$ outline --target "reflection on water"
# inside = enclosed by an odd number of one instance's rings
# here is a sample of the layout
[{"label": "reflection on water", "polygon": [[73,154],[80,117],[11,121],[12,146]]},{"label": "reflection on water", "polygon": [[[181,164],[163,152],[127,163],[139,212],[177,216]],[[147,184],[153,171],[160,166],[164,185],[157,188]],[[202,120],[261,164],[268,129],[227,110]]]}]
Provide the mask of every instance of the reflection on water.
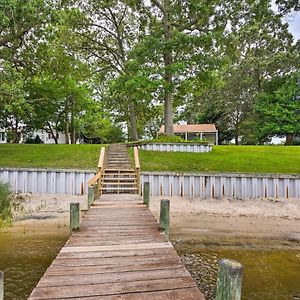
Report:
[{"label": "reflection on water", "polygon": [[16,300],[27,299],[34,287],[66,241],[67,237],[65,232],[62,232],[44,235],[35,235],[15,233],[0,233],[0,270],[5,272],[5,300]]},{"label": "reflection on water", "polygon": [[215,286],[219,259],[224,258],[229,258],[234,259],[244,264],[244,272],[242,292],[242,300],[271,300],[300,299],[300,251],[294,250],[268,251],[264,250],[242,249],[236,249],[232,250],[219,248],[209,249],[202,249],[197,246],[197,250],[191,245],[179,244],[176,248],[201,290],[205,295],[207,300],[214,299]]},{"label": "reflection on water", "polygon": [[[217,270],[217,265],[220,258],[230,258],[235,259],[244,264],[244,279],[242,293],[243,295],[242,300],[290,300],[300,299],[300,250],[274,250],[270,251],[243,247],[239,247],[234,249],[224,248],[221,246],[213,246],[205,248],[199,244],[192,244],[180,242],[176,244],[176,249],[180,255],[207,299],[213,299],[214,295]],[[16,300],[27,299],[33,289],[45,271],[66,241],[68,237],[68,232],[59,230],[54,233],[48,234],[40,234],[0,233],[0,270],[5,271],[5,300]]]}]

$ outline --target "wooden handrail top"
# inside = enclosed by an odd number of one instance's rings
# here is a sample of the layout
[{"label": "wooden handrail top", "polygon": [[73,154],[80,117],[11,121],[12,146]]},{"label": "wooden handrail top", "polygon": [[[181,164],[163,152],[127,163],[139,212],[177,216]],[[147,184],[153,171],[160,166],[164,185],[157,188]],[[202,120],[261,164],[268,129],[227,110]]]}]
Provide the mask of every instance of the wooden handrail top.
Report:
[{"label": "wooden handrail top", "polygon": [[88,186],[91,186],[97,182],[100,178],[102,174],[101,170],[100,172],[99,172],[92,178],[88,181]]},{"label": "wooden handrail top", "polygon": [[134,153],[135,167],[136,169],[140,169],[140,164],[139,157],[138,148],[136,147],[134,147]]},{"label": "wooden handrail top", "polygon": [[103,170],[104,166],[105,151],[105,147],[102,147],[100,153],[100,155],[98,165],[99,170]]}]

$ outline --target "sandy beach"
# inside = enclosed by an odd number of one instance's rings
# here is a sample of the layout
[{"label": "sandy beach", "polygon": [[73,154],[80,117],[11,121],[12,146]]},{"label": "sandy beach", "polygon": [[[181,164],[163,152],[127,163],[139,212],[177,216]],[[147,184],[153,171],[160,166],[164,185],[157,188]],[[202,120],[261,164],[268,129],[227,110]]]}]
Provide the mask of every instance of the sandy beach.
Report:
[{"label": "sandy beach", "polygon": [[[221,244],[240,245],[241,239],[245,244],[262,243],[269,247],[300,247],[300,199],[278,200],[271,199],[267,200],[260,199],[250,200],[230,200],[226,199],[220,200],[174,197],[170,197],[171,215],[171,236],[174,241],[179,240],[212,244]],[[69,230],[69,206],[71,202],[79,202],[82,210],[87,210],[87,196],[63,195],[19,194],[16,200],[14,226],[5,230],[47,232],[54,229],[59,230]],[[150,208],[154,215],[158,220],[161,197],[151,197]]]}]

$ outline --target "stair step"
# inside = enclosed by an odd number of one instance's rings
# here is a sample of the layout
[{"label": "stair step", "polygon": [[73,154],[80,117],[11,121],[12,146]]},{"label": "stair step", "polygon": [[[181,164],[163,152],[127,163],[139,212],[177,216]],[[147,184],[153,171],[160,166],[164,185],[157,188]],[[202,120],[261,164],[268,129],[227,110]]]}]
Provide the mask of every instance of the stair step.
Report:
[{"label": "stair step", "polygon": [[132,183],[124,182],[120,183],[112,182],[114,183],[110,182],[101,182],[101,184],[106,186],[107,185],[119,186],[117,187],[125,185],[128,186],[136,186],[136,183]]},{"label": "stair step", "polygon": [[121,169],[111,168],[108,168],[104,169],[104,172],[112,172],[121,173],[125,172],[126,173],[130,173],[130,172],[134,173],[136,171],[133,169]]},{"label": "stair step", "polygon": [[102,191],[107,190],[120,190],[118,191],[123,190],[133,190],[137,191],[139,189],[135,187],[136,188],[132,187],[133,188],[125,187],[101,187],[103,188],[98,189]]},{"label": "stair step", "polygon": [[105,180],[106,181],[133,181],[133,182],[137,181],[136,177],[102,177],[101,180],[101,182]]}]

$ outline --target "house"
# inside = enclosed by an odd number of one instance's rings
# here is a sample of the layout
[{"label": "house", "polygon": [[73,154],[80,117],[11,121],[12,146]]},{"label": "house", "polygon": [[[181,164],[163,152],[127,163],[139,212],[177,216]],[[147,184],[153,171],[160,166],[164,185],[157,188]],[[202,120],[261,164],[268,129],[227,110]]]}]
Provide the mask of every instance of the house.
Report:
[{"label": "house", "polygon": [[[21,137],[19,143],[24,143],[28,137],[33,139],[38,135],[41,140],[44,144],[55,144],[55,141],[52,136],[48,131],[42,130],[38,130],[30,133],[21,134],[20,132]],[[8,142],[7,139],[7,130],[2,128],[0,128],[0,144],[3,144]],[[60,144],[64,144],[66,143],[65,134],[61,132],[59,132],[58,135],[58,143]]]},{"label": "house", "polygon": [[[174,134],[181,137],[186,140],[192,140],[197,139],[206,140],[209,144],[213,144],[217,145],[218,143],[218,130],[217,130],[215,125],[213,124],[202,124],[184,125],[180,125],[174,124],[173,126]],[[164,134],[164,125],[162,125],[158,133],[158,135],[160,135]]]}]

